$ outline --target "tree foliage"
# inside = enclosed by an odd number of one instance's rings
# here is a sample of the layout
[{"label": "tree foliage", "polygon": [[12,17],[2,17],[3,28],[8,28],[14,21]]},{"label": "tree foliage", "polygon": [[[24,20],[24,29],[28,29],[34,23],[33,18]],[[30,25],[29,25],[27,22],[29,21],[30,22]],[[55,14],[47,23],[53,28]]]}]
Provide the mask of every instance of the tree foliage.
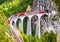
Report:
[{"label": "tree foliage", "polygon": [[56,5],[57,9],[59,13],[60,16],[60,0],[52,0]]},{"label": "tree foliage", "polygon": [[30,6],[32,2],[32,0],[11,0],[13,1],[8,1],[4,2],[1,6],[0,4],[0,9],[4,12],[7,17],[12,16],[10,15],[16,14],[22,12],[24,12],[29,4]]},{"label": "tree foliage", "polygon": [[6,34],[8,31],[8,25],[6,21],[7,19],[3,12],[3,11],[0,10],[0,42],[13,42],[12,38],[10,36],[9,38],[7,34]]}]

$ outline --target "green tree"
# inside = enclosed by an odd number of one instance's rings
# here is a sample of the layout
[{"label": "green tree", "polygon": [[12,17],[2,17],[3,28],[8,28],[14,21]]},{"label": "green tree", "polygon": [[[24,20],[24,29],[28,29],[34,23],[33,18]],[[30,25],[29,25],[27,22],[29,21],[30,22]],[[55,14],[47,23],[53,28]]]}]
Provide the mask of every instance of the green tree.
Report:
[{"label": "green tree", "polygon": [[60,15],[60,0],[52,0],[56,5],[57,9],[59,13],[59,17]]},{"label": "green tree", "polygon": [[1,4],[7,1],[8,0],[0,0],[0,4]]},{"label": "green tree", "polygon": [[8,1],[4,2],[1,6],[0,4],[0,9],[3,10],[3,11],[7,17],[12,16],[10,15],[16,14],[22,12],[24,12],[29,4],[30,6],[32,2],[32,0],[11,0],[13,1]]}]

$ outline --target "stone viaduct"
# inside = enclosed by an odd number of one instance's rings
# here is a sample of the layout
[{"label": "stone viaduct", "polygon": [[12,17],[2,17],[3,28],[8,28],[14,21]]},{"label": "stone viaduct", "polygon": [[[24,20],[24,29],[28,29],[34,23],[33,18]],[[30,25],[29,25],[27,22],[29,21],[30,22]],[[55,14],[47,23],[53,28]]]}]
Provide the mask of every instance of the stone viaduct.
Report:
[{"label": "stone viaduct", "polygon": [[29,35],[33,34],[31,32],[31,27],[32,23],[31,25],[31,20],[33,16],[37,16],[38,18],[37,17],[36,28],[36,37],[37,35],[40,39],[40,32],[41,34],[40,29],[41,28],[40,25],[41,27],[40,22],[41,18],[43,15],[47,15],[47,13],[43,13],[39,14],[32,14],[28,15],[30,14],[22,15],[22,17],[20,13],[20,16],[14,17],[10,20],[10,26],[14,26],[16,29],[16,23],[18,19],[18,26],[21,31],[23,31],[23,22],[24,18],[28,17],[27,18],[27,30],[26,34]]}]

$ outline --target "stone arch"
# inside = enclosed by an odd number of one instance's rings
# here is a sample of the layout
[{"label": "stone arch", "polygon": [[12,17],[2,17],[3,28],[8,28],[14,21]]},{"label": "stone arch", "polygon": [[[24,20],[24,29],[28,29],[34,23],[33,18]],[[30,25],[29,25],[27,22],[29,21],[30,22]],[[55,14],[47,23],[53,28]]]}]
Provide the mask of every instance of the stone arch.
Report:
[{"label": "stone arch", "polygon": [[23,22],[23,31],[25,34],[30,31],[27,31],[28,28],[27,28],[29,17],[25,16],[27,17],[24,17]]},{"label": "stone arch", "polygon": [[45,28],[49,27],[48,26],[48,15],[47,14],[43,14],[40,18],[40,22],[41,28],[40,29],[41,33],[45,31]]},{"label": "stone arch", "polygon": [[21,19],[19,17],[16,22],[16,26],[19,30],[20,29],[21,23]]},{"label": "stone arch", "polygon": [[12,26],[16,27],[15,26],[15,21],[12,20]]},{"label": "stone arch", "polygon": [[40,17],[43,18],[47,23],[48,19],[48,15],[45,14]]},{"label": "stone arch", "polygon": [[31,30],[32,36],[36,35],[37,24],[38,16],[37,15],[33,15],[31,18]]}]

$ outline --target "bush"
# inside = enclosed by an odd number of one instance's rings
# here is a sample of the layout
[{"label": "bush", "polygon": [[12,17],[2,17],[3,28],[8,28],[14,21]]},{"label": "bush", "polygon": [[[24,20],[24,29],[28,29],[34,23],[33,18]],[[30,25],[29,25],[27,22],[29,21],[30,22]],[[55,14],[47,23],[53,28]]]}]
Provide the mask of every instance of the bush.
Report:
[{"label": "bush", "polygon": [[24,34],[24,32],[22,32],[19,30],[21,34],[20,36],[22,36],[23,41],[26,42],[57,42],[57,34],[55,34],[52,32],[50,33],[46,32],[43,34],[41,34],[41,38],[39,39],[35,34],[34,36],[30,35],[26,36],[28,35]]},{"label": "bush", "polygon": [[42,35],[40,41],[43,42],[57,42],[57,40],[56,37],[57,39],[57,34],[52,33],[54,32],[49,33],[47,32],[43,34]]}]

